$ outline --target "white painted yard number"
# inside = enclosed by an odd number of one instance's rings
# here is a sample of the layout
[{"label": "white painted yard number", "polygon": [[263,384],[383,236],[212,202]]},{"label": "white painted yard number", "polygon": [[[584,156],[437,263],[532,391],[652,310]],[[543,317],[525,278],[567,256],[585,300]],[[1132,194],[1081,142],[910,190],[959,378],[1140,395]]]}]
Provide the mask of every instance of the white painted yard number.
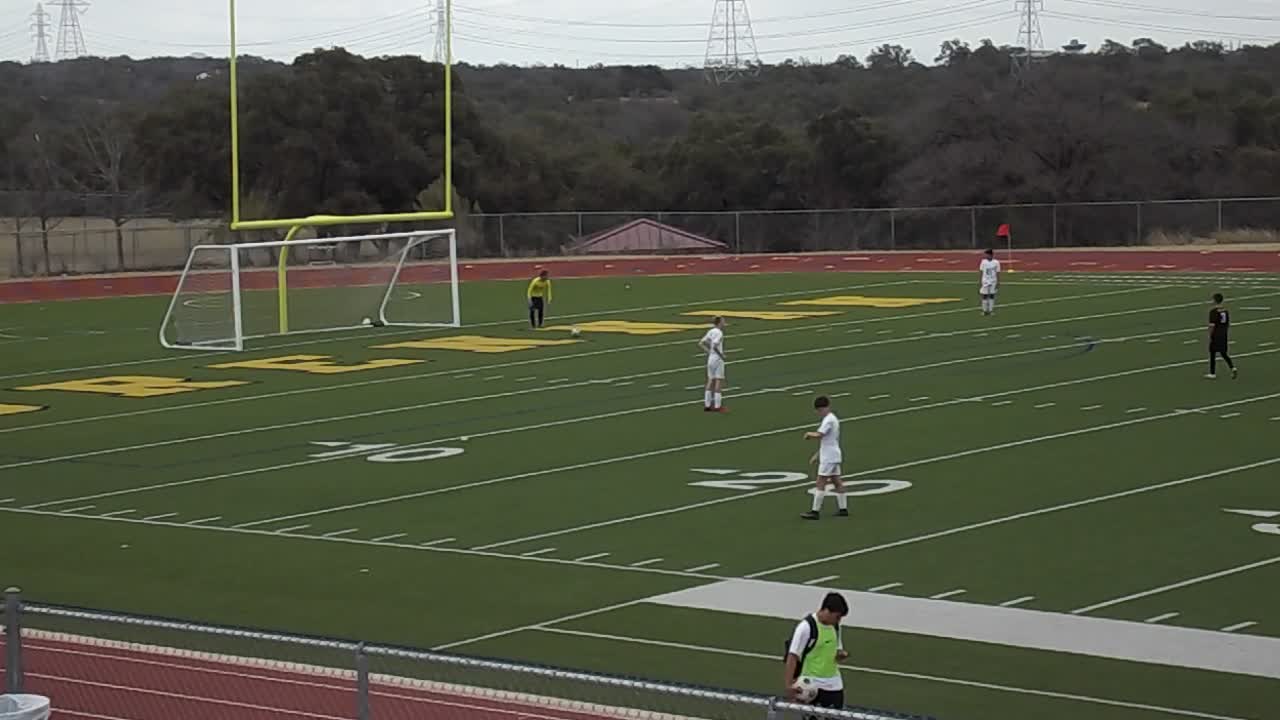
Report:
[{"label": "white painted yard number", "polygon": [[[1267,518],[1271,518],[1280,517],[1280,511],[1274,510],[1265,510],[1235,509],[1223,508],[1224,512],[1250,517]],[[1251,529],[1257,532],[1265,534],[1280,535],[1280,523],[1266,523],[1260,522],[1252,525]]]},{"label": "white painted yard number", "polygon": [[384,463],[415,462],[438,459],[459,455],[465,451],[461,448],[447,447],[406,448],[401,450],[392,450],[398,446],[394,443],[364,444],[345,442],[331,442],[317,441],[310,444],[327,447],[338,448],[334,450],[310,455],[313,459],[327,459],[348,456],[358,456],[374,451],[385,450],[365,457],[366,461]]},{"label": "white painted yard number", "polygon": [[[704,480],[688,483],[693,486],[732,490],[749,491],[760,490],[770,485],[799,483],[809,480],[810,476],[805,473],[782,471],[748,472],[733,469],[693,468],[692,472],[711,475],[732,476],[732,479],[712,480]],[[845,485],[848,495],[857,496],[877,495],[895,492],[911,487],[911,483],[906,481],[882,479],[847,481]],[[811,494],[817,490],[809,488]]]}]

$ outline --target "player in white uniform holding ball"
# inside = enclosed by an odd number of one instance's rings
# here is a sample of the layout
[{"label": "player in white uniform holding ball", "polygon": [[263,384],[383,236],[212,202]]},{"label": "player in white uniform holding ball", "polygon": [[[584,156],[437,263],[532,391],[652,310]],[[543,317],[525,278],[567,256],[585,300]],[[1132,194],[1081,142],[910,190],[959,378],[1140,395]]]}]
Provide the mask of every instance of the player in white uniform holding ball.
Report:
[{"label": "player in white uniform holding ball", "polygon": [[983,314],[988,316],[994,313],[998,286],[999,275],[1001,268],[999,261],[994,258],[994,252],[991,248],[985,251],[985,256],[980,265],[980,288],[981,306]]},{"label": "player in white uniform holding ball", "polygon": [[811,463],[817,463],[817,475],[811,510],[801,516],[808,520],[818,520],[828,486],[835,489],[838,507],[837,516],[848,517],[847,494],[841,478],[842,450],[840,444],[840,421],[830,407],[830,400],[824,396],[820,396],[814,400],[814,408],[822,420],[816,431],[805,433],[805,439],[819,439],[819,450],[811,459]]},{"label": "player in white uniform holding ball", "polygon": [[707,378],[704,396],[704,412],[725,412],[722,402],[722,389],[725,376],[725,359],[723,346],[725,321],[722,317],[717,316],[713,319],[712,326],[705,334],[699,342],[699,346],[707,353]]}]

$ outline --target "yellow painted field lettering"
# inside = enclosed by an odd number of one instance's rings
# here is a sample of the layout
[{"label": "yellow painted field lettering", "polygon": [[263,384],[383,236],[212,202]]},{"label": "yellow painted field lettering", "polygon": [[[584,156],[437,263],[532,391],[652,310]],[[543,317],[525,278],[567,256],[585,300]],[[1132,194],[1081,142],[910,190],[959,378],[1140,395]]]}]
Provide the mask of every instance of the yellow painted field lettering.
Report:
[{"label": "yellow painted field lettering", "polygon": [[40,411],[48,408],[44,406],[38,406],[19,404],[6,404],[0,403],[0,416],[15,415]]},{"label": "yellow painted field lettering", "polygon": [[503,353],[534,349],[542,347],[569,345],[581,342],[576,340],[546,340],[523,338],[503,338],[468,335],[422,339],[375,346],[375,349],[402,349],[447,350],[483,353]]},{"label": "yellow painted field lettering", "polygon": [[358,363],[345,365],[334,362],[331,356],[301,354],[217,364],[209,366],[216,369],[237,369],[280,370],[322,375],[331,375],[365,371],[420,364],[423,360],[389,358],[372,360]]},{"label": "yellow painted field lettering", "polygon": [[187,378],[158,376],[107,376],[16,388],[23,391],[43,391],[50,390],[111,395],[132,398],[148,398],[239,386],[249,384],[247,381],[194,381]]}]

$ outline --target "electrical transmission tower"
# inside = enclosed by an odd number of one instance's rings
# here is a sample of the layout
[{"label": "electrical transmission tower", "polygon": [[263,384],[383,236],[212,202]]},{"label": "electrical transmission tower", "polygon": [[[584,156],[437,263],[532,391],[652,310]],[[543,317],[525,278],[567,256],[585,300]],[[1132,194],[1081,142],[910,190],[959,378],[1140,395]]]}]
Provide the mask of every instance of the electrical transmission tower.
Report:
[{"label": "electrical transmission tower", "polygon": [[435,0],[435,6],[433,12],[435,23],[435,38],[433,54],[433,61],[443,64],[450,54],[449,39],[450,27],[449,29],[447,0]]},{"label": "electrical transmission tower", "polygon": [[60,8],[57,39],[55,52],[58,60],[77,58],[88,55],[79,16],[86,11],[89,5],[88,0],[51,0],[50,4]]},{"label": "electrical transmission tower", "polygon": [[50,56],[48,48],[49,16],[41,4],[37,4],[35,10],[32,14],[32,23],[31,28],[36,45],[32,59],[33,63],[46,63],[50,61]]},{"label": "electrical transmission tower", "polygon": [[1015,70],[1027,70],[1036,59],[1044,54],[1044,43],[1040,25],[1039,13],[1043,10],[1043,0],[1015,0],[1015,6],[1020,19],[1018,34],[1018,44],[1021,48],[1020,52],[1014,54],[1013,58]]},{"label": "electrical transmission tower", "polygon": [[746,0],[714,0],[715,4],[708,41],[704,68],[709,78],[718,84],[731,81],[742,75],[758,72],[759,59]]}]

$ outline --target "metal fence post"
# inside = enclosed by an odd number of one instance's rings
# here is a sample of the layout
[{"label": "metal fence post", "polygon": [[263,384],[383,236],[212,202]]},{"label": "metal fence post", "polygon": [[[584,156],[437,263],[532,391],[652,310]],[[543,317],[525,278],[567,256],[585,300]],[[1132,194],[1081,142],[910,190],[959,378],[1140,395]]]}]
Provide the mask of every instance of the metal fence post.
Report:
[{"label": "metal fence post", "polygon": [[5,684],[6,692],[13,694],[23,693],[22,648],[21,615],[20,588],[12,587],[5,590],[6,663],[6,679]]},{"label": "metal fence post", "polygon": [[370,720],[371,716],[370,705],[368,659],[364,643],[360,643],[357,647],[356,652],[357,694],[357,720]]},{"label": "metal fence post", "polygon": [[742,250],[741,231],[741,213],[736,210],[734,214],[735,224],[735,254],[741,254]]},{"label": "metal fence post", "polygon": [[1219,198],[1216,202],[1217,217],[1216,218],[1217,230],[1220,234],[1223,230],[1223,201]]},{"label": "metal fence post", "polygon": [[1138,202],[1136,205],[1136,224],[1137,234],[1135,242],[1139,245],[1143,244],[1142,240],[1143,236],[1142,207],[1142,203]]},{"label": "metal fence post", "polygon": [[971,245],[973,249],[977,249],[977,229],[976,208],[970,208],[971,232]]},{"label": "metal fence post", "polygon": [[577,236],[579,239],[583,238],[583,215],[580,211],[577,215]]},{"label": "metal fence post", "polygon": [[889,211],[890,217],[890,226],[891,231],[890,236],[890,251],[896,250],[896,211],[892,209]]},{"label": "metal fence post", "polygon": [[1051,247],[1056,248],[1058,245],[1058,205],[1054,204],[1051,209]]},{"label": "metal fence post", "polygon": [[498,214],[499,236],[499,244],[500,256],[504,258],[508,257],[505,239],[505,214]]}]

